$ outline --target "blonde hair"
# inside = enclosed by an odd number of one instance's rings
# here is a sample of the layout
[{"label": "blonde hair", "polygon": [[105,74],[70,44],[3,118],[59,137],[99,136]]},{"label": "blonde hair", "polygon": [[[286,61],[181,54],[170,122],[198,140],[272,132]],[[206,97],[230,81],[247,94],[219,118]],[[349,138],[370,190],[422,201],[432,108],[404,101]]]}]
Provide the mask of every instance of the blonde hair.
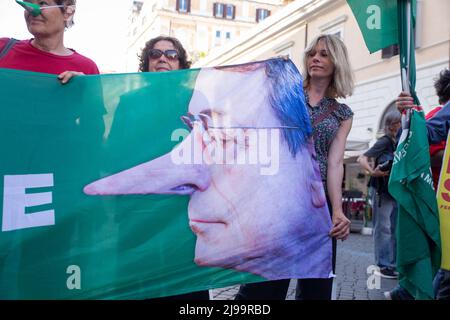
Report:
[{"label": "blonde hair", "polygon": [[321,34],[315,38],[312,41],[304,52],[303,63],[303,67],[305,76],[303,86],[306,89],[310,84],[310,75],[308,74],[307,63],[308,57],[322,39],[323,41],[335,68],[331,82],[330,82],[327,94],[334,98],[344,98],[351,95],[353,93],[354,85],[354,77],[348,56],[347,50],[345,45],[339,37],[332,35]]}]

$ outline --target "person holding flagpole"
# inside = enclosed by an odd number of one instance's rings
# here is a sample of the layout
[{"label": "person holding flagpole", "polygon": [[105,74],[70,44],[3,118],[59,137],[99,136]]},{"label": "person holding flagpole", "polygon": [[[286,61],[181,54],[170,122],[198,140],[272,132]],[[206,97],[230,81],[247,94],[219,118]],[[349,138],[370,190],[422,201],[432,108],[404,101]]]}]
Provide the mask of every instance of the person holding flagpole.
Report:
[{"label": "person holding flagpole", "polygon": [[[446,119],[433,117],[426,126],[423,112],[418,109],[411,109],[402,118],[402,130],[392,168],[388,186],[389,192],[397,202],[399,208],[397,223],[397,270],[399,274],[399,283],[416,299],[430,299],[434,297],[432,285],[432,279],[440,264],[441,240],[440,242],[438,209],[430,171],[430,158],[427,149],[428,144],[426,136],[427,128],[432,143],[443,140],[447,135],[450,113]],[[417,0],[380,1],[377,6],[380,13],[377,20],[378,28],[374,28],[374,16],[371,17],[369,8],[373,6],[373,0],[346,0],[354,13],[368,49],[372,53],[391,45],[399,44],[399,58],[402,89],[405,93],[402,97],[410,94],[416,105],[420,104],[415,92],[416,77],[415,56],[415,29],[417,13]]]},{"label": "person holding flagpole", "polygon": [[[445,69],[440,72],[439,77],[435,80],[434,85],[439,102],[443,107],[437,107],[432,111],[439,110],[430,117],[426,121],[428,135],[428,139],[430,143],[430,155],[436,154],[436,150],[442,150],[443,144],[447,139],[450,126],[450,69]],[[450,270],[441,267],[435,277],[433,283],[435,294],[435,298],[439,300],[450,300]],[[408,92],[401,92],[397,99],[396,104],[400,112],[416,106],[413,98]],[[391,291],[385,293],[386,298],[394,300],[414,299],[407,291],[400,286],[398,286]],[[440,154],[439,159],[433,161],[433,156],[431,160],[434,183],[435,187],[439,184],[436,180],[439,174],[442,163],[442,154]],[[433,167],[433,163],[438,161],[441,165]],[[443,229],[441,227],[441,234]],[[443,235],[440,236],[444,239]]]}]

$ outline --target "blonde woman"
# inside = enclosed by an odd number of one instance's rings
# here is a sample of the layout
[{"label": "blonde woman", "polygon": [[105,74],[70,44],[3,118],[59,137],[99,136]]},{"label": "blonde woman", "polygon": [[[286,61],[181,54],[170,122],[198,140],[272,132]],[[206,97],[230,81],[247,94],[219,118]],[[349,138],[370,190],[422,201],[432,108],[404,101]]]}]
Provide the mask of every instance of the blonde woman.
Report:
[{"label": "blonde woman", "polygon": [[[326,193],[333,226],[329,233],[333,240],[333,270],[335,269],[336,251],[336,239],[345,240],[350,232],[350,222],[343,213],[342,202],[343,160],[346,140],[351,128],[353,113],[347,105],[337,102],[337,98],[344,98],[352,94],[354,86],[353,75],[345,45],[338,37],[331,35],[319,35],[309,45],[304,54],[303,65],[304,82],[303,87],[313,129],[313,137],[322,179]],[[243,285],[237,295],[236,300],[259,299],[285,299],[289,283],[289,279]],[[332,278],[324,279],[298,279],[296,298],[300,300],[331,300]]]},{"label": "blonde woman", "polygon": [[[346,240],[350,232],[350,222],[343,213],[342,202],[343,161],[346,140],[351,128],[353,113],[349,107],[336,101],[337,98],[344,98],[352,94],[354,85],[353,76],[345,44],[337,37],[332,35],[320,35],[313,40],[305,51],[303,62],[305,78],[303,86],[313,128],[314,141],[322,179],[325,188],[333,226],[330,235],[333,239],[333,270],[335,269],[336,251],[336,239]],[[332,278],[329,279],[306,279],[298,280],[296,298],[306,300],[312,299],[331,300]]]}]

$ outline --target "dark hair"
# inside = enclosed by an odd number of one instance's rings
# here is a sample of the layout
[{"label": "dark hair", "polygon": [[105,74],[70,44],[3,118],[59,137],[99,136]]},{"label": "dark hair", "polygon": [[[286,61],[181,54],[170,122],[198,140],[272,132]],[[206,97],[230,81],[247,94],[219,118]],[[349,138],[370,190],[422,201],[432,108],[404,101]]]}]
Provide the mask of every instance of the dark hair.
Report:
[{"label": "dark hair", "polygon": [[434,84],[435,90],[436,88],[436,93],[439,99],[439,104],[444,104],[450,100],[450,69],[445,69],[440,72],[439,77],[435,80]]},{"label": "dark hair", "polygon": [[180,69],[189,69],[191,65],[191,61],[187,60],[187,55],[186,51],[183,47],[179,40],[173,37],[163,36],[159,36],[148,41],[143,49],[141,53],[138,57],[140,62],[139,67],[139,71],[144,72],[149,72],[149,53],[151,49],[153,49],[157,42],[162,41],[168,41],[172,43],[174,47],[179,53],[179,57]]},{"label": "dark hair", "polygon": [[58,5],[65,5],[67,6],[76,5],[76,0],[55,0],[55,3]]},{"label": "dark hair", "polygon": [[[63,5],[67,6],[64,8],[60,8],[61,12],[65,13],[67,9],[68,6],[75,6],[76,4],[76,0],[55,0],[55,3],[58,5]],[[74,25],[74,20],[72,19],[66,26],[66,28],[68,28]]]}]

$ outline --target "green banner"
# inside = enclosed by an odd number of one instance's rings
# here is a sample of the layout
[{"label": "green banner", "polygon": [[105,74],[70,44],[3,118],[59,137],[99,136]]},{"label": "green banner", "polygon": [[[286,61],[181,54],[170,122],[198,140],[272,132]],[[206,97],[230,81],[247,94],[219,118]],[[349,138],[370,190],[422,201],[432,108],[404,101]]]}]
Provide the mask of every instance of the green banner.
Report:
[{"label": "green banner", "polygon": [[430,164],[429,147],[427,137],[427,133],[423,111],[412,110],[409,129],[403,129],[401,138],[395,154],[392,171],[389,182],[389,192],[396,200],[399,206],[397,230],[397,268],[400,274],[400,285],[417,299],[434,299],[432,281],[440,265],[441,249],[439,221],[436,197],[433,185]]},{"label": "green banner", "polygon": [[124,74],[74,77],[67,85],[61,85],[54,75],[0,69],[1,116],[0,121],[0,191],[1,228],[0,237],[0,299],[141,299],[166,296],[268,279],[299,278],[329,278],[331,271],[331,223],[318,168],[310,138],[311,128],[302,90],[301,75],[290,60],[274,59],[240,66],[156,73]]},{"label": "green banner", "polygon": [[356,19],[363,36],[364,40],[369,51],[372,53],[389,46],[398,43],[398,31],[397,0],[346,0],[351,9]]}]

